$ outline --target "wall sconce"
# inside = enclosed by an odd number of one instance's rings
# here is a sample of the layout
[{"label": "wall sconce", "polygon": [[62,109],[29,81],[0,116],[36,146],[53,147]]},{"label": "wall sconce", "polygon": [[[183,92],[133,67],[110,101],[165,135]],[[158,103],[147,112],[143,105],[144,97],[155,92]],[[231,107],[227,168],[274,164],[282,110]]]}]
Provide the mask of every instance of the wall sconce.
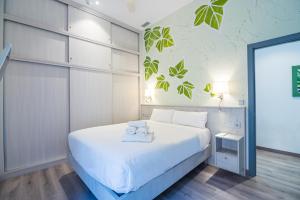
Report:
[{"label": "wall sconce", "polygon": [[147,103],[151,103],[152,101],[152,90],[150,89],[146,89],[145,92],[145,102]]},{"label": "wall sconce", "polygon": [[221,110],[221,103],[223,102],[224,98],[224,94],[230,93],[229,92],[228,82],[214,82],[213,85],[213,92],[217,95],[217,99],[218,97],[220,101],[219,102],[219,110]]}]

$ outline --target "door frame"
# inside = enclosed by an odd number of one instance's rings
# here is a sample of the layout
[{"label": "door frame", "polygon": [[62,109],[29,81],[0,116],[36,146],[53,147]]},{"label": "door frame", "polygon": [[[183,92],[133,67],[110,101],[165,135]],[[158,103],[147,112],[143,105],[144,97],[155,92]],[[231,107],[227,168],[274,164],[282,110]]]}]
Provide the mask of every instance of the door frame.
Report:
[{"label": "door frame", "polygon": [[268,40],[247,45],[248,67],[248,128],[249,142],[248,146],[249,158],[249,169],[247,175],[252,177],[256,175],[256,104],[255,81],[255,50],[262,48],[264,48],[282,44],[296,41],[300,41],[300,32],[293,34]]}]

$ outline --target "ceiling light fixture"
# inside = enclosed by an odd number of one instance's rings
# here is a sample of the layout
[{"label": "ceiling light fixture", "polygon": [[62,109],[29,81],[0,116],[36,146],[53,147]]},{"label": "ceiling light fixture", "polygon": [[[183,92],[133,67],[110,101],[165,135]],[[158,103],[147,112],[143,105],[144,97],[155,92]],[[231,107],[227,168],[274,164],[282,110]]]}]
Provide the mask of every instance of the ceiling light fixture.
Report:
[{"label": "ceiling light fixture", "polygon": [[134,11],[135,13],[136,7],[136,0],[127,0],[127,5],[129,12],[133,13]]},{"label": "ceiling light fixture", "polygon": [[95,4],[96,5],[100,5],[100,1],[98,0],[86,0],[86,2],[88,5],[92,5]]}]

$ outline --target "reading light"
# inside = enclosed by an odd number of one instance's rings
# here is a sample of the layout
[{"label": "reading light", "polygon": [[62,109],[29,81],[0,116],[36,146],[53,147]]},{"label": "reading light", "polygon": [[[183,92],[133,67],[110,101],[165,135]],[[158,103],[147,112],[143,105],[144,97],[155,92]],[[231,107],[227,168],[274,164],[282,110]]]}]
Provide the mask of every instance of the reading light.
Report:
[{"label": "reading light", "polygon": [[224,94],[225,94],[229,93],[228,82],[221,81],[219,82],[214,82],[213,85],[213,91],[217,96],[220,100],[219,105],[219,110],[221,110],[221,103],[223,102],[224,98]]},{"label": "reading light", "polygon": [[152,101],[152,93],[153,93],[151,89],[150,90],[149,88],[145,90],[145,102],[147,103],[151,103]]}]

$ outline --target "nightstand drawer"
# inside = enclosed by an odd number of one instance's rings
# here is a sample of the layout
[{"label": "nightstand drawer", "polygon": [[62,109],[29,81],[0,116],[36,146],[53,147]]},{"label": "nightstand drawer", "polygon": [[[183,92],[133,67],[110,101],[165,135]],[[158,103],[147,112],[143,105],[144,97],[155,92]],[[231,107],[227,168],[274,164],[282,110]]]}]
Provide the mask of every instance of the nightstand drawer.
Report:
[{"label": "nightstand drawer", "polygon": [[227,153],[217,152],[216,155],[216,162],[217,166],[226,170],[231,171],[237,173],[239,172],[238,167],[238,157],[234,155],[229,154]]}]

